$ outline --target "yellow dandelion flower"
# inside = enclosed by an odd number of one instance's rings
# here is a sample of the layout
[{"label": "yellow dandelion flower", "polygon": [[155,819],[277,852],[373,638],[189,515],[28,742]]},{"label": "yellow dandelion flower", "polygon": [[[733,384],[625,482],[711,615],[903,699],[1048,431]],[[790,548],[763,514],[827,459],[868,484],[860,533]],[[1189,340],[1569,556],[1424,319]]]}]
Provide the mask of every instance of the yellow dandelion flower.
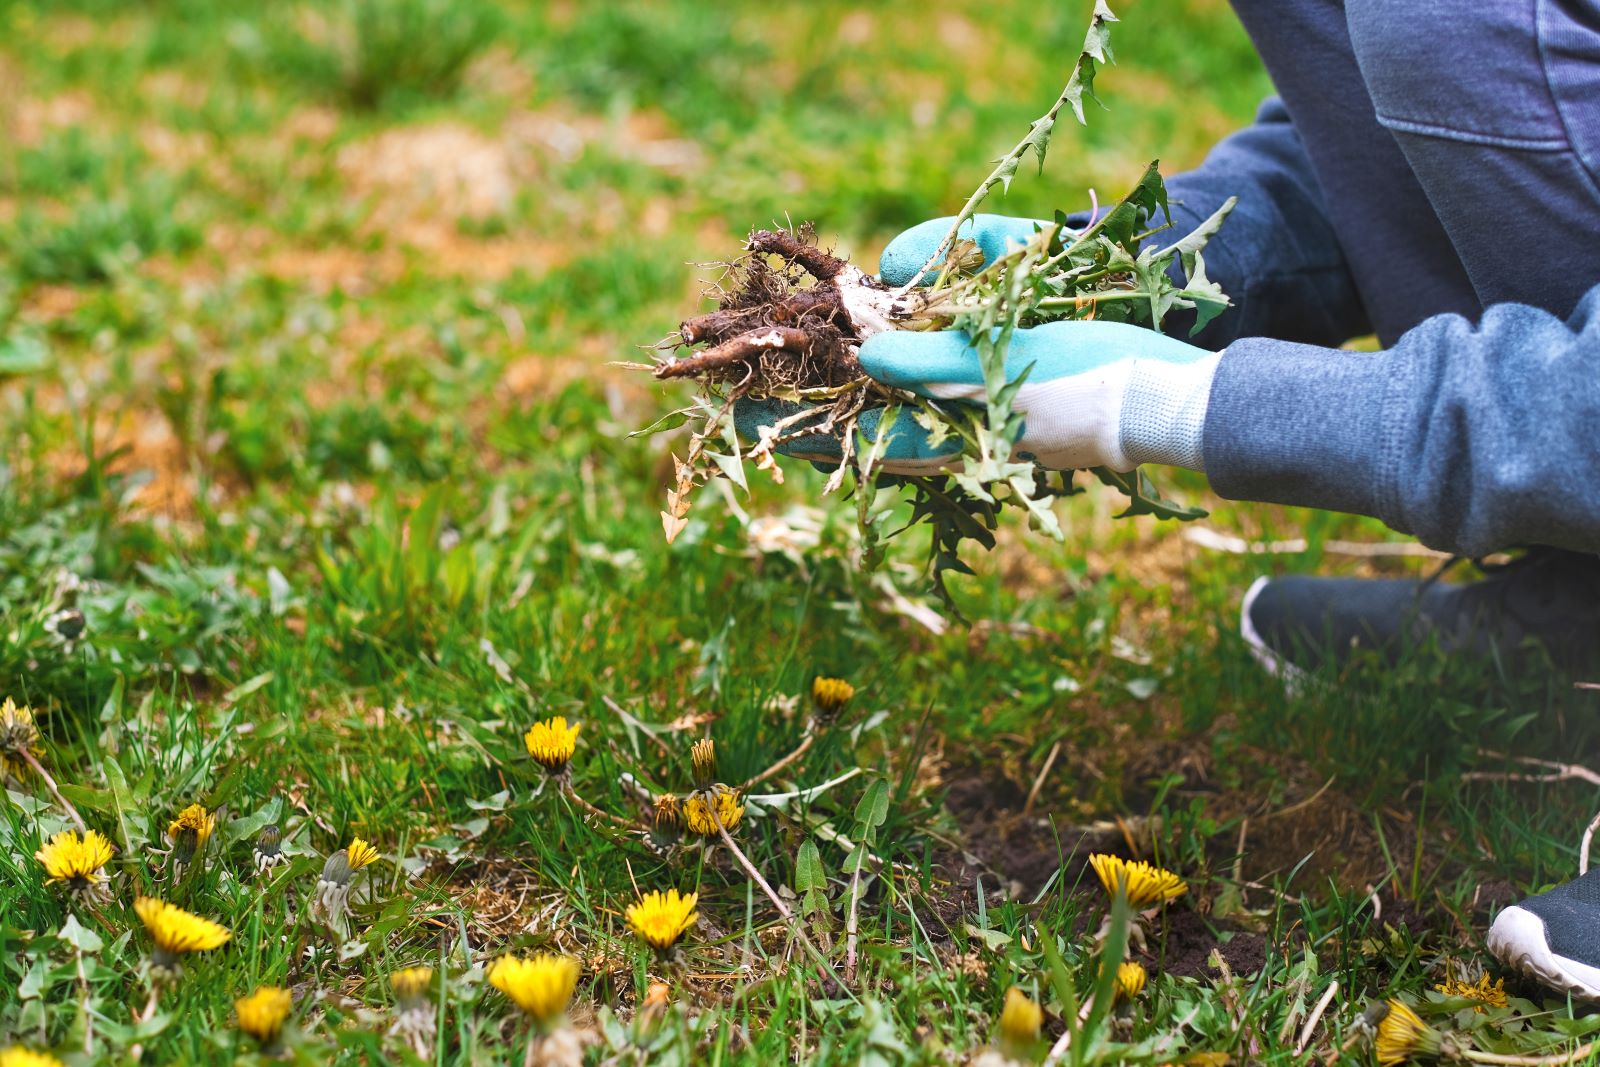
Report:
[{"label": "yellow dandelion flower", "polygon": [[717,768],[715,744],[712,738],[704,738],[691,745],[691,761],[692,777],[697,788],[706,789],[715,781]]},{"label": "yellow dandelion flower", "polygon": [[823,718],[830,719],[839,713],[855,694],[855,688],[845,679],[818,676],[813,680],[811,692],[812,700]]},{"label": "yellow dandelion flower", "polygon": [[289,991],[280,987],[258,987],[251,995],[235,1000],[238,1029],[253,1038],[264,1047],[274,1046],[278,1041],[292,1008],[291,997]]},{"label": "yellow dandelion flower", "polygon": [[64,1067],[62,1061],[46,1053],[34,1052],[19,1045],[0,1050],[0,1067]]},{"label": "yellow dandelion flower", "polygon": [[203,804],[195,803],[183,809],[169,825],[167,835],[172,844],[174,857],[181,863],[188,863],[196,853],[202,850],[215,829],[215,816],[207,811]]},{"label": "yellow dandelion flower", "polygon": [[1440,1054],[1443,1041],[1441,1034],[1426,1024],[1409,1006],[1398,1000],[1391,999],[1386,1002],[1389,1009],[1378,1026],[1375,1048],[1379,1064],[1387,1067],[1403,1063],[1412,1058],[1435,1058]]},{"label": "yellow dandelion flower", "polygon": [[683,806],[684,823],[692,833],[708,837],[718,837],[718,823],[731,833],[742,819],[745,810],[737,790],[719,783],[706,790],[701,790],[689,795]]},{"label": "yellow dandelion flower", "polygon": [[159,899],[139,896],[134,903],[134,907],[156,946],[153,961],[157,966],[170,968],[176,964],[178,957],[189,953],[212,950],[226,943],[231,937],[230,932],[219,924],[195,915]]},{"label": "yellow dandelion flower", "polygon": [[1435,987],[1438,991],[1448,997],[1469,999],[1477,1002],[1473,1009],[1476,1013],[1483,1014],[1491,1007],[1507,1007],[1508,1001],[1503,979],[1497,980],[1491,984],[1488,974],[1484,973],[1474,982],[1461,981],[1453,976],[1447,977],[1444,983]]},{"label": "yellow dandelion flower", "polygon": [[378,849],[358,837],[353,837],[346,851],[348,865],[352,872],[360,870],[376,861],[379,857]]},{"label": "yellow dandelion flower", "polygon": [[1136,961],[1125,961],[1119,965],[1116,975],[1116,996],[1128,1000],[1134,999],[1143,991],[1148,979],[1147,972],[1143,965]]},{"label": "yellow dandelion flower", "polygon": [[580,722],[569,725],[565,716],[556,716],[536,723],[525,734],[524,741],[529,755],[549,772],[556,773],[565,769],[575,753],[576,740],[581,728]]},{"label": "yellow dandelion flower", "polygon": [[496,961],[488,973],[488,980],[537,1023],[544,1026],[563,1018],[571,1001],[579,974],[579,964],[571,957],[542,954],[527,958],[505,956]]},{"label": "yellow dandelion flower", "polygon": [[72,893],[103,900],[108,896],[107,878],[102,869],[113,856],[113,848],[108,839],[97,831],[91,830],[81,836],[75,831],[58,832],[34,854],[49,875],[48,884],[65,884]]},{"label": "yellow dandelion flower", "polygon": [[1042,1008],[1027,996],[1020,988],[1013,986],[1008,989],[998,1024],[999,1037],[998,1042],[1001,1048],[1021,1053],[1032,1048],[1039,1040],[1043,1018]]},{"label": "yellow dandelion flower", "polygon": [[404,1007],[410,1006],[426,1000],[429,996],[435,972],[431,966],[413,966],[394,972],[390,978],[391,988],[397,1001]]},{"label": "yellow dandelion flower", "polygon": [[638,902],[628,907],[626,917],[631,928],[649,945],[659,950],[666,950],[676,944],[699,918],[695,910],[698,900],[698,892],[681,896],[675,888],[664,892],[654,891],[644,894]]},{"label": "yellow dandelion flower", "polygon": [[8,774],[19,779],[27,767],[27,757],[39,755],[39,735],[33,710],[27,705],[18,706],[9,696],[0,706],[0,780]]},{"label": "yellow dandelion flower", "polygon": [[1187,885],[1178,875],[1142,861],[1129,861],[1113,855],[1096,853],[1090,856],[1089,861],[1107,893],[1114,897],[1120,889],[1126,892],[1129,903],[1136,911],[1175,899],[1187,891]]}]

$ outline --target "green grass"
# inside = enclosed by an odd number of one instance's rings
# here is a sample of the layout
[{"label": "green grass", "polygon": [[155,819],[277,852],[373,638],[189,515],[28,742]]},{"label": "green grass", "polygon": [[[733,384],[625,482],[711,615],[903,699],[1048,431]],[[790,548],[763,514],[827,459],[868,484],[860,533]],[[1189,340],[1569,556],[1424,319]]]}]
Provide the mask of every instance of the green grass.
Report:
[{"label": "green grass", "polygon": [[[1491,904],[1569,877],[1593,788],[1461,780],[1505,765],[1482,750],[1567,759],[1594,746],[1595,697],[1564,684],[1452,675],[1426,660],[1289,695],[1259,672],[1231,630],[1240,591],[1264,570],[1406,574],[1423,564],[1325,554],[1328,539],[1389,536],[1363,519],[1216,501],[1200,479],[1164,473],[1164,483],[1213,507],[1212,526],[1253,540],[1305,536],[1304,553],[1252,558],[1186,547],[1177,528],[1109,520],[1116,502],[1094,492],[1062,504],[1063,544],[1012,527],[956,592],[974,627],[928,630],[854,564],[853,501],[819,500],[822,477],[801,464],[730,508],[708,489],[676,544],[664,544],[658,517],[677,440],[627,438],[684,398],[620,367],[692,310],[701,262],[729,254],[749,225],[806,217],[864,262],[903,226],[950,211],[1058,89],[1086,12],[987,5],[453,4],[9,3],[1,8],[0,118],[22,134],[0,145],[0,680],[41,716],[41,759],[88,822],[116,843],[111,904],[91,912],[47,885],[33,852],[68,819],[35,775],[9,782],[0,811],[0,1036],[73,1062],[221,1063],[243,1048],[231,1003],[260,984],[294,991],[293,1054],[305,1063],[411,1062],[390,1028],[389,973],[420,962],[444,972],[434,1063],[517,1062],[526,1030],[484,971],[503,952],[564,951],[581,960],[574,1023],[595,1038],[585,1062],[910,1064],[958,1061],[986,1043],[1012,984],[1043,1002],[1052,1038],[1102,976],[1092,934],[1105,910],[1081,852],[1130,845],[1187,876],[1192,890],[1150,931],[1147,992],[1078,1035],[1080,1061],[1169,1063],[1197,1051],[1294,1064],[1294,1033],[1332,981],[1341,983],[1311,1046],[1322,1053],[1346,1041],[1368,999],[1401,994],[1488,1049],[1556,1049],[1594,1027],[1580,1010],[1512,980],[1513,1008],[1478,1016],[1430,991],[1456,963],[1477,968]],[[1019,181],[996,209],[1034,215],[1116,193],[1153,156],[1178,170],[1248,116],[1269,87],[1232,16],[1208,0],[1128,3],[1089,129],[1058,134],[1047,174]],[[751,862],[797,906],[835,973],[844,970],[851,842],[872,831],[854,981],[836,986],[726,850],[659,852],[567,802],[523,752],[522,732],[546,714],[583,722],[572,780],[585,799],[623,817],[641,810],[625,775],[652,791],[688,789],[690,742],[714,735],[726,782],[753,777],[806,739],[807,689],[817,673],[848,677],[859,691],[848,712],[757,794],[830,789],[752,807],[736,834]],[[151,892],[228,925],[232,944],[195,960],[146,1019],[148,940],[130,907]],[[382,851],[343,946],[307,914],[324,859],[358,835]],[[701,921],[674,962],[644,953],[622,919],[637,889],[699,890]],[[205,862],[179,885],[165,878],[166,825],[195,801],[220,813]],[[251,842],[268,821],[282,825],[290,863],[256,877]],[[905,544],[886,573],[898,593],[926,605]],[[670,1005],[649,1028],[635,1015],[653,980],[670,984]],[[755,521],[788,523],[796,551],[764,551]],[[858,804],[881,787],[882,825],[861,827]],[[1232,980],[1205,965],[1213,941],[1236,966]],[[505,190],[485,208],[452,182]]]}]

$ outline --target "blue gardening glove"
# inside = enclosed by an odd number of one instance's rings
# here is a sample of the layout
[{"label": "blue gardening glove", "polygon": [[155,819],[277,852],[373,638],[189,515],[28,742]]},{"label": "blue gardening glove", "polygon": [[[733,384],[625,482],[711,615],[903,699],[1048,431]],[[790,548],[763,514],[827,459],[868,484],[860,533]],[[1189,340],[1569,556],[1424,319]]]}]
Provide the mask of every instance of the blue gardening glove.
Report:
[{"label": "blue gardening glove", "polygon": [[[949,230],[954,217],[943,217],[926,221],[904,231],[891,241],[881,254],[879,275],[884,282],[896,287],[906,284],[926,263]],[[962,225],[958,238],[974,241],[983,254],[985,266],[1005,252],[1008,245],[1022,245],[1045,223],[1029,219],[987,214],[977,214]],[[933,279],[932,272],[921,279],[921,284],[930,284]],[[942,258],[933,265],[940,266]]]},{"label": "blue gardening glove", "polygon": [[[1125,324],[1093,321],[1053,323],[1014,332],[1005,358],[1008,382],[1027,374],[1012,403],[1025,420],[1016,451],[1050,469],[1065,470],[1101,466],[1127,472],[1142,462],[1163,462],[1200,469],[1200,437],[1217,355],[1154,331]],[[869,337],[858,353],[865,371],[879,381],[929,398],[984,403],[985,389],[977,352],[965,331],[890,331]],[[908,420],[895,431],[926,436],[920,425]],[[909,440],[900,447],[916,454],[917,443]],[[883,469],[896,474],[896,464],[886,461]]]}]

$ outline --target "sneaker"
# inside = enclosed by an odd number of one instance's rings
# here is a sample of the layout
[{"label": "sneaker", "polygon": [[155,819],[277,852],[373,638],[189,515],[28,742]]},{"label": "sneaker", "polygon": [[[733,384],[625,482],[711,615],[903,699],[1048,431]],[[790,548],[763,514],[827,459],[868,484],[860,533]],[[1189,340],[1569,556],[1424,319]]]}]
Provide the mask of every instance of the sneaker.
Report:
[{"label": "sneaker", "polygon": [[1503,963],[1555,990],[1590,999],[1600,999],[1600,868],[1570,882],[1505,909],[1495,919],[1487,934],[1487,949]]},{"label": "sneaker", "polygon": [[1438,581],[1445,568],[1427,580],[1333,578],[1296,575],[1258,579],[1247,592],[1241,611],[1241,633],[1258,660],[1271,672],[1297,681],[1327,667],[1338,669],[1360,650],[1370,651],[1392,662],[1414,648],[1433,642],[1447,655],[1516,663],[1529,644],[1540,646],[1556,666],[1575,672],[1600,661],[1600,556],[1540,548],[1501,566],[1480,565],[1485,577],[1471,583],[1449,584]]}]

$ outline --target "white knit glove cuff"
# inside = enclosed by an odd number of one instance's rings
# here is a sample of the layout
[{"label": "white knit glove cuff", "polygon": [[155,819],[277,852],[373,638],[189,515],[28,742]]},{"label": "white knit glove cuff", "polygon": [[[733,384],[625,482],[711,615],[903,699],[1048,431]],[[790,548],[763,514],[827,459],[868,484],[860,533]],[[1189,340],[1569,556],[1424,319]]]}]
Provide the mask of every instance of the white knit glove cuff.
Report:
[{"label": "white knit glove cuff", "polygon": [[1158,360],[1135,360],[1122,401],[1120,412],[1120,448],[1134,464],[1152,463],[1182,467],[1198,471],[1204,471],[1202,448],[1203,430],[1212,383],[1221,353],[1182,365]]}]

